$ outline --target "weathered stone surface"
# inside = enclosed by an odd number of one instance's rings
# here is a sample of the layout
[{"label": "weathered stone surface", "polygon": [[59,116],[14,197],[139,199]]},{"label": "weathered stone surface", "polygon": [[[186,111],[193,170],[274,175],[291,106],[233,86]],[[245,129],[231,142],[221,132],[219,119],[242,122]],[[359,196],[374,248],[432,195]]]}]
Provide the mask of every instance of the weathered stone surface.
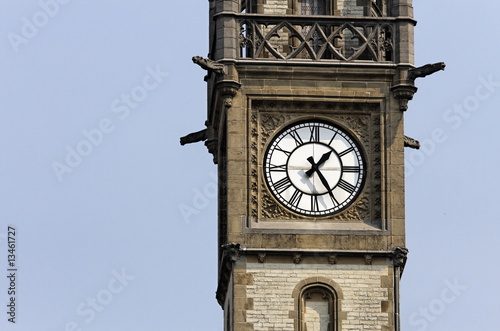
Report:
[{"label": "weathered stone surface", "polygon": [[[223,303],[226,319],[232,319],[233,331],[263,330],[303,331],[300,322],[303,317],[299,311],[301,286],[323,286],[334,291],[339,298],[336,314],[339,323],[336,330],[395,330],[396,323],[394,315],[396,311],[394,273],[400,271],[391,258],[394,247],[405,247],[404,168],[404,111],[416,91],[411,78],[422,74],[411,70],[413,66],[413,10],[411,0],[384,1],[358,0],[327,1],[322,8],[301,8],[296,0],[253,0],[242,15],[241,0],[219,0],[211,2],[210,53],[208,62],[215,70],[208,78],[208,107],[207,130],[213,139],[210,151],[216,159],[220,176],[219,217],[219,244],[236,243],[241,244],[241,255],[237,260],[224,265],[223,290],[227,288]],[[338,213],[324,217],[308,217],[289,210],[274,197],[267,186],[263,169],[265,152],[276,134],[289,124],[306,119],[319,119],[333,123],[349,133],[360,147],[366,167],[366,176],[361,192],[349,206]],[[313,28],[318,30],[307,38],[290,37],[307,35]],[[370,32],[361,29],[371,23]],[[322,17],[308,16],[322,12]],[[332,27],[342,27],[336,33]],[[323,36],[333,36],[327,42]]]}]

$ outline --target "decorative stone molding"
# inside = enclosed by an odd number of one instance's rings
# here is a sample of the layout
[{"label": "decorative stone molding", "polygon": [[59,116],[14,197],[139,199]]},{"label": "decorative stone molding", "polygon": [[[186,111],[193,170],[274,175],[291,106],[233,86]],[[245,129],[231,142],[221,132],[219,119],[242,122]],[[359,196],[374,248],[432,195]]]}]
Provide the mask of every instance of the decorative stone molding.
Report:
[{"label": "decorative stone molding", "polygon": [[[252,59],[272,59],[276,60],[309,59],[316,61],[322,60],[351,61],[360,60],[387,63],[394,62],[394,44],[393,37],[395,33],[395,27],[394,23],[376,18],[366,19],[350,18],[346,21],[333,16],[328,18],[322,17],[307,18],[298,16],[282,18],[284,20],[277,20],[273,17],[255,15],[249,16],[243,14],[238,17],[240,28],[239,41],[242,57]],[[347,35],[351,35],[350,39],[358,39],[356,47],[339,46],[337,40],[345,40]]]},{"label": "decorative stone molding", "polygon": [[[305,218],[289,211],[276,202],[268,190],[264,180],[260,178],[261,174],[259,162],[271,137],[286,124],[301,119],[304,113],[311,109],[320,117],[323,113],[325,119],[349,129],[360,142],[367,154],[367,163],[370,164],[373,172],[380,172],[381,149],[380,118],[380,104],[376,103],[303,101],[299,100],[272,100],[266,99],[262,100],[254,99],[251,104],[249,144],[251,151],[249,155],[250,161],[250,168],[249,213],[254,220],[301,220]],[[350,207],[338,214],[330,216],[324,220],[341,222],[374,220],[381,221],[381,207],[374,205],[378,201],[372,193],[374,189],[369,189],[364,191]],[[375,186],[380,185],[381,178],[379,177],[365,184]]]}]

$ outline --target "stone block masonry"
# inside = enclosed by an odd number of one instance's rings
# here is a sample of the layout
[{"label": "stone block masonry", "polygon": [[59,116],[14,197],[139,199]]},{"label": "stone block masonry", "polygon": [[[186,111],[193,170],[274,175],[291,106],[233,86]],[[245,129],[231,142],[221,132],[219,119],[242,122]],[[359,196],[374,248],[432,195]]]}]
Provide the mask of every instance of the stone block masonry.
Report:
[{"label": "stone block masonry", "polygon": [[323,279],[330,279],[338,285],[342,292],[342,299],[338,308],[338,316],[342,318],[341,330],[371,331],[382,330],[390,324],[389,310],[384,308],[390,300],[390,290],[385,281],[392,270],[388,265],[345,265],[260,263],[246,263],[246,273],[252,275],[253,281],[251,285],[246,285],[246,297],[253,301],[253,310],[246,310],[246,322],[253,325],[253,331],[267,331],[271,330],[294,331],[293,311],[297,311],[297,304],[292,295],[295,288],[301,281],[315,277]]}]

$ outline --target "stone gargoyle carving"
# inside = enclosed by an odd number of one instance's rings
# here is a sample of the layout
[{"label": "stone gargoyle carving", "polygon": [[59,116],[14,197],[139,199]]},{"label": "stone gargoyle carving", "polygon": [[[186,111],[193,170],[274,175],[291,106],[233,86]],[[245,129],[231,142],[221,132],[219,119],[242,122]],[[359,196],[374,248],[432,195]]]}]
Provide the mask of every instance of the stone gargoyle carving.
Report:
[{"label": "stone gargoyle carving", "polygon": [[404,247],[394,247],[393,250],[392,254],[393,264],[396,266],[404,268],[404,266],[406,263],[408,251],[408,249]]},{"label": "stone gargoyle carving", "polygon": [[420,147],[421,146],[419,141],[414,139],[407,136],[404,136],[404,147],[407,147],[415,149],[419,149]]},{"label": "stone gargoyle carving", "polygon": [[429,64],[417,68],[411,69],[409,71],[409,78],[410,80],[414,80],[417,78],[422,78],[441,70],[445,70],[446,64],[443,62],[437,62],[439,63]]},{"label": "stone gargoyle carving", "polygon": [[207,129],[203,129],[203,130],[197,132],[191,133],[185,136],[180,138],[180,144],[183,145],[197,142],[206,140],[208,137],[207,133]]},{"label": "stone gargoyle carving", "polygon": [[210,72],[214,72],[218,74],[223,74],[224,72],[224,65],[220,63],[218,63],[212,60],[204,58],[200,56],[193,56],[192,59],[193,63],[197,64],[198,65],[202,68]]}]

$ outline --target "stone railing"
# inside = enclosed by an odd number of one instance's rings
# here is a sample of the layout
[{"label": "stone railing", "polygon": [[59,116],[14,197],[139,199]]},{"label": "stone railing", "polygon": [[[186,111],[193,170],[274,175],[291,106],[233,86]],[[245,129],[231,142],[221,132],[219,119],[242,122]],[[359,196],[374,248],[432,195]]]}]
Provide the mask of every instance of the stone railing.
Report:
[{"label": "stone railing", "polygon": [[249,14],[240,14],[237,18],[240,29],[240,58],[253,59],[273,59],[282,60],[297,59],[351,61],[394,62],[394,52],[393,39],[395,28],[395,24],[393,20],[385,18],[357,18],[322,16],[273,16]]}]

